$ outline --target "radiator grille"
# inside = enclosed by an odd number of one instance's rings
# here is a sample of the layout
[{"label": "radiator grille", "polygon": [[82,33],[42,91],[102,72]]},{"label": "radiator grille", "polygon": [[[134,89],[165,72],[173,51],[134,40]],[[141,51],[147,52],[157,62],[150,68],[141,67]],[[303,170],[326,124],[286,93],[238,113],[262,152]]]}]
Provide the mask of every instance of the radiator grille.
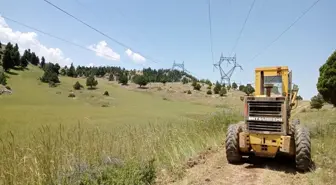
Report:
[{"label": "radiator grille", "polygon": [[247,120],[247,122],[248,130],[253,132],[265,132],[278,133],[282,132],[282,127],[283,125],[281,120],[275,118],[281,118],[282,116],[282,107],[283,101],[278,101],[274,100],[266,101],[251,100],[247,102],[248,104],[248,116],[251,117],[271,118],[273,119],[272,121],[268,120]]}]

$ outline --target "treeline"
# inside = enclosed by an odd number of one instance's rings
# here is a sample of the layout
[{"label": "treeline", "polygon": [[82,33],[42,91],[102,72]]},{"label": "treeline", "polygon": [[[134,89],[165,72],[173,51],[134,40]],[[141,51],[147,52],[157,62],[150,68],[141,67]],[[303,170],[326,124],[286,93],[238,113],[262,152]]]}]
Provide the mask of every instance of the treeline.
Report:
[{"label": "treeline", "polygon": [[60,74],[65,76],[74,77],[88,77],[92,75],[99,77],[109,76],[112,74],[116,80],[122,76],[126,76],[128,80],[131,80],[133,76],[137,75],[142,75],[150,82],[177,82],[181,81],[183,77],[187,78],[191,81],[197,80],[195,77],[189,74],[182,71],[175,70],[171,71],[170,69],[158,69],[144,68],[141,73],[133,69],[134,70],[128,70],[124,68],[112,66],[106,66],[92,67],[80,66],[74,67],[72,63],[69,67],[67,66],[61,69]]},{"label": "treeline", "polygon": [[[133,79],[133,77],[140,75],[144,77],[145,81],[150,82],[160,82],[164,83],[169,82],[179,82],[185,77],[189,82],[198,80],[193,76],[185,72],[176,70],[171,71],[170,69],[158,69],[144,68],[142,71],[130,70],[124,68],[113,66],[104,66],[94,67],[80,66],[80,65],[76,67],[72,64],[68,66],[61,68],[58,63],[54,63],[46,62],[45,58],[42,55],[41,59],[33,52],[29,49],[24,51],[23,55],[20,54],[18,45],[16,44],[14,45],[10,42],[6,45],[4,50],[0,49],[0,61],[2,60],[1,64],[5,72],[9,72],[11,68],[12,69],[26,69],[29,63],[33,65],[38,66],[46,72],[43,75],[40,79],[42,82],[51,83],[60,83],[58,75],[68,76],[73,78],[82,77],[87,78],[91,76],[102,77],[108,76],[109,80],[117,80],[121,83],[124,84]],[[6,80],[3,71],[0,75],[0,82],[3,82],[4,85]],[[0,44],[1,47],[1,41]]]}]

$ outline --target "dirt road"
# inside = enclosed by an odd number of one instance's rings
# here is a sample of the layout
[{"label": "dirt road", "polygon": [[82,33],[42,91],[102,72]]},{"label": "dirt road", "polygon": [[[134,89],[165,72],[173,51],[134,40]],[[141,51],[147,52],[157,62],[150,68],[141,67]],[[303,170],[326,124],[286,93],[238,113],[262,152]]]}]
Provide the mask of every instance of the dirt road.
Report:
[{"label": "dirt road", "polygon": [[308,184],[307,179],[305,174],[296,173],[294,163],[285,162],[285,158],[271,159],[266,160],[264,159],[246,159],[243,164],[235,165],[228,164],[225,155],[225,151],[222,146],[221,149],[215,151],[209,152],[205,155],[194,160],[198,163],[187,170],[186,175],[182,180],[170,183],[172,185],[227,185],[258,185],[295,184],[299,184],[301,185]]}]

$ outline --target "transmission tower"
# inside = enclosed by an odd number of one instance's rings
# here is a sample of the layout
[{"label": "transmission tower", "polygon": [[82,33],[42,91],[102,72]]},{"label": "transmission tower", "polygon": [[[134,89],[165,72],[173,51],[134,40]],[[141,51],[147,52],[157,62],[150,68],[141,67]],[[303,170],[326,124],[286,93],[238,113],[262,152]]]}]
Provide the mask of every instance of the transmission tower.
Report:
[{"label": "transmission tower", "polygon": [[184,61],[181,63],[175,63],[175,60],[174,62],[171,70],[173,71],[174,69],[178,67],[179,68],[181,68],[184,73],[186,70],[184,67]]},{"label": "transmission tower", "polygon": [[[243,70],[241,65],[239,65],[236,61],[236,55],[235,55],[232,57],[224,57],[222,53],[219,62],[215,64],[213,64],[215,68],[219,69],[221,77],[221,84],[230,85],[231,85],[231,77],[236,68],[241,68],[239,69]],[[232,68],[229,71],[225,72],[222,67],[222,63],[224,62],[227,61],[227,64],[233,64]]]}]

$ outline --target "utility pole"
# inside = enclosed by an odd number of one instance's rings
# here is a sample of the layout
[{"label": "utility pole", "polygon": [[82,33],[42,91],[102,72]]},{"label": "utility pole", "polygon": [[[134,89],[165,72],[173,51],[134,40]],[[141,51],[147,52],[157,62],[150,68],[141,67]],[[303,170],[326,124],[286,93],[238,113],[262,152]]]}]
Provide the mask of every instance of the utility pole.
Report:
[{"label": "utility pole", "polygon": [[[230,85],[231,85],[231,78],[233,73],[237,67],[243,70],[241,65],[239,65],[236,61],[236,55],[235,55],[232,57],[224,57],[222,53],[220,59],[218,63],[213,64],[215,68],[219,69],[221,77],[221,84]],[[222,63],[226,61],[228,65],[229,64],[233,64],[233,66],[229,71],[225,72],[222,67]]]}]

